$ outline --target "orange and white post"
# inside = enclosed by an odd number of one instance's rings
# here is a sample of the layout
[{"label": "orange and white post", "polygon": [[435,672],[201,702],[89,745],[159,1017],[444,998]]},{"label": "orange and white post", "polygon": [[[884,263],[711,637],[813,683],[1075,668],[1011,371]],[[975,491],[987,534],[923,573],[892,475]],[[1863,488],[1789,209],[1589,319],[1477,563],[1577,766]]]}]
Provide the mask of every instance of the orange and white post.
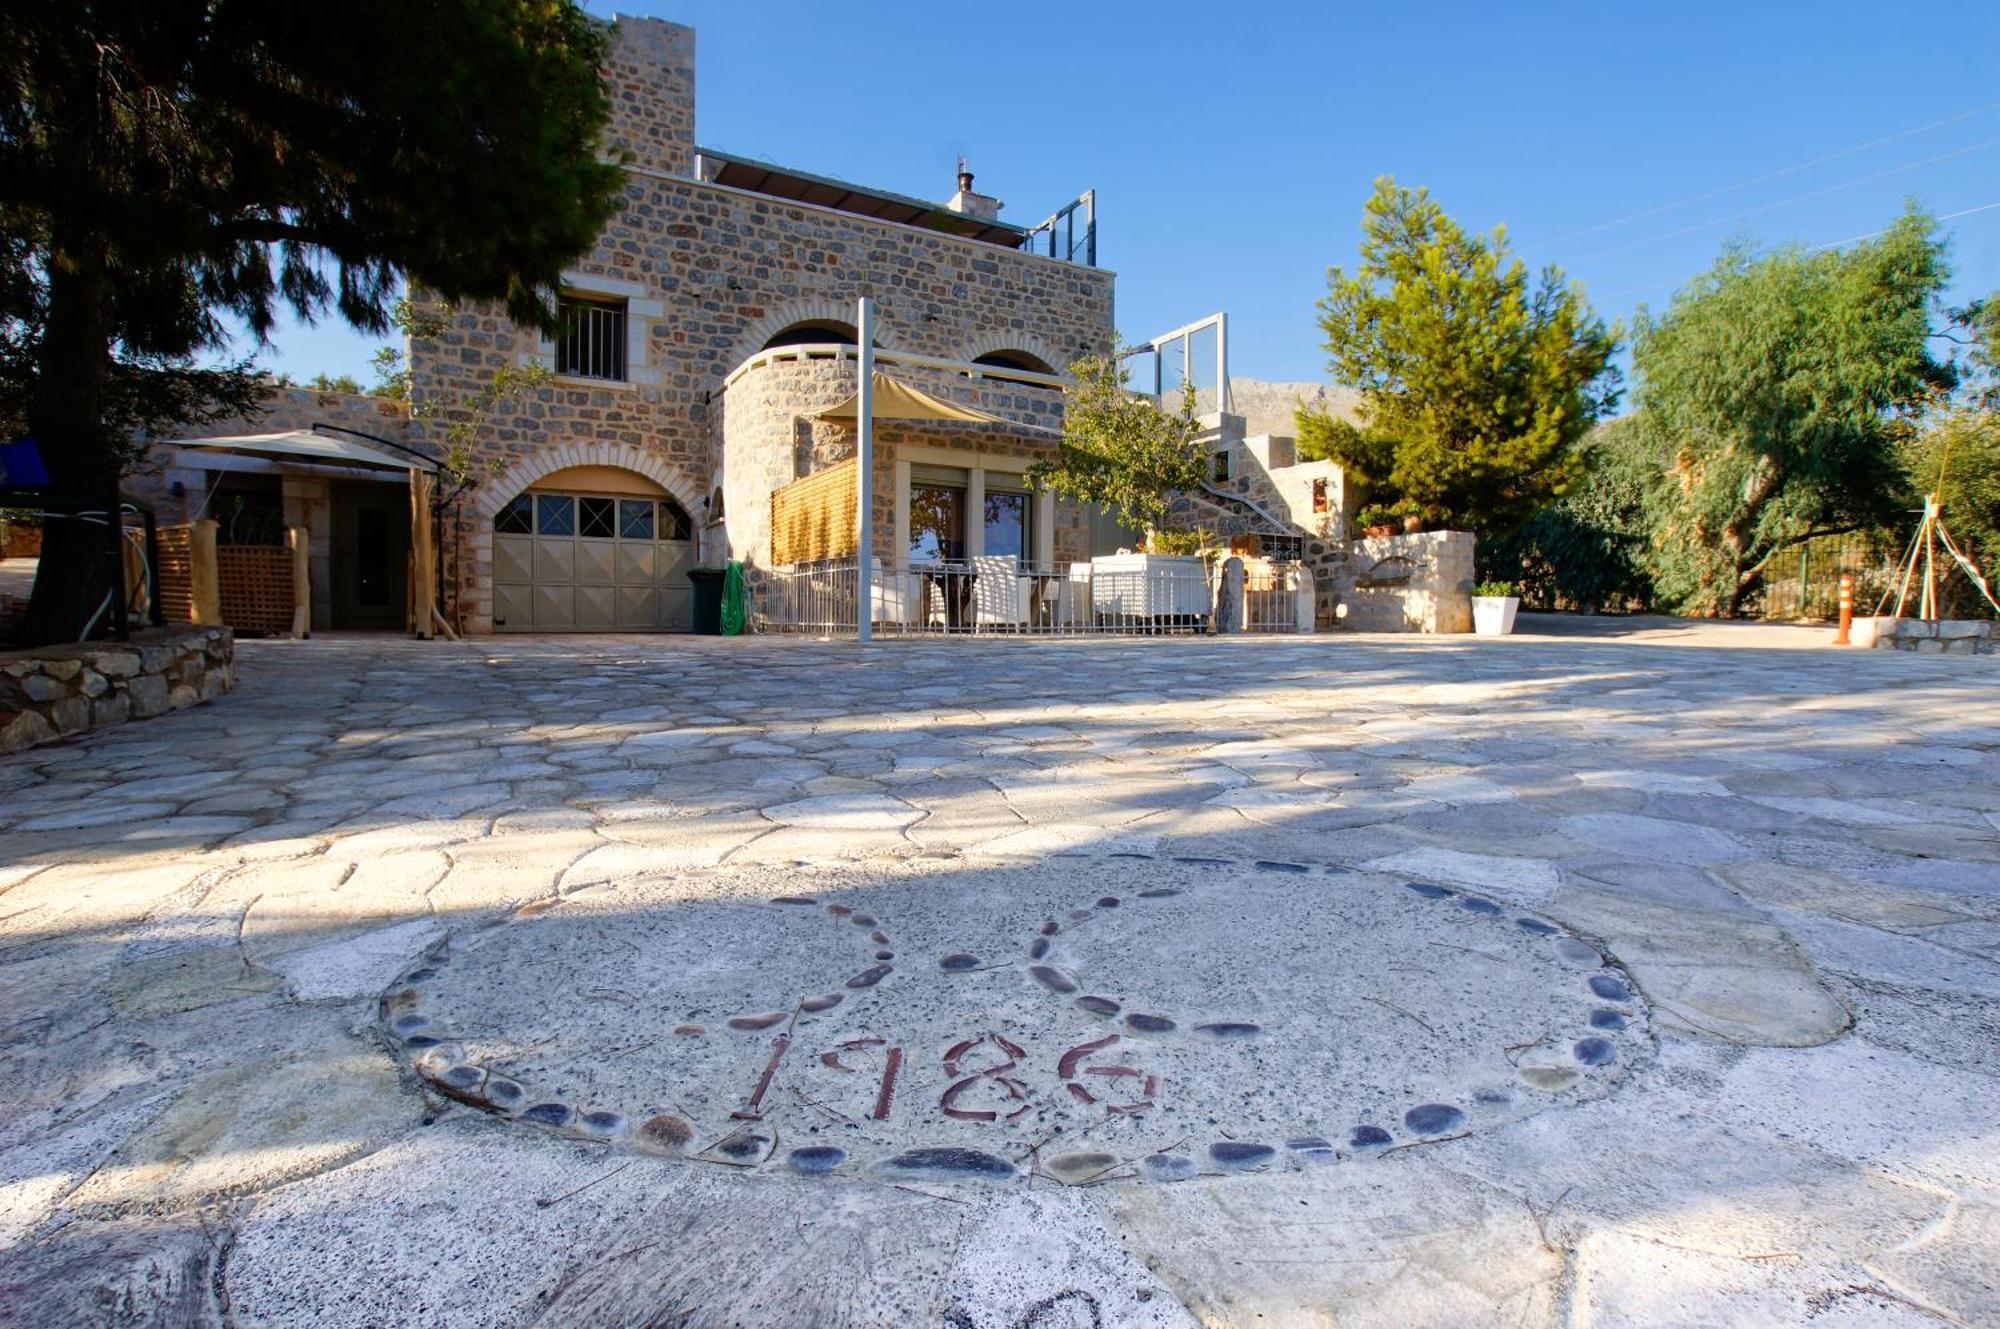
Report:
[{"label": "orange and white post", "polygon": [[1853,577],[1851,573],[1842,573],[1839,579],[1839,605],[1838,632],[1834,644],[1845,646],[1851,644],[1850,632],[1853,615]]}]

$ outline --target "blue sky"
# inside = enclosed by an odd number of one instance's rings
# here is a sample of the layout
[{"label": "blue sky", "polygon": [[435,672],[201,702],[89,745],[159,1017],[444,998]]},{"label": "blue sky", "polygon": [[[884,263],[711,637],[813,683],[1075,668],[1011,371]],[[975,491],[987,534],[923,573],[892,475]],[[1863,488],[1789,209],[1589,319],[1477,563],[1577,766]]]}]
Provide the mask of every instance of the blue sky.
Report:
[{"label": "blue sky", "polygon": [[[1010,220],[1033,223],[1089,186],[1099,190],[1101,263],[1118,271],[1119,328],[1135,340],[1221,308],[1230,312],[1233,374],[1270,379],[1319,379],[1324,369],[1312,313],[1329,264],[1354,262],[1361,206],[1379,174],[1426,186],[1465,225],[1504,225],[1531,262],[1553,261],[1584,283],[1599,312],[1622,320],[1642,301],[1660,306],[1732,236],[1821,246],[1881,230],[1911,196],[1938,215],[1985,208],[1950,221],[1955,298],[2000,289],[2000,199],[2000,4],[1929,6],[1763,0],[1563,3],[1092,3],[952,6],[885,0],[856,5],[773,4],[750,0],[629,0],[589,7],[665,17],[697,29],[697,138],[703,144],[907,194],[944,199],[961,152]],[[367,382],[372,343],[339,327],[283,328],[263,361],[296,377],[345,372]]]}]

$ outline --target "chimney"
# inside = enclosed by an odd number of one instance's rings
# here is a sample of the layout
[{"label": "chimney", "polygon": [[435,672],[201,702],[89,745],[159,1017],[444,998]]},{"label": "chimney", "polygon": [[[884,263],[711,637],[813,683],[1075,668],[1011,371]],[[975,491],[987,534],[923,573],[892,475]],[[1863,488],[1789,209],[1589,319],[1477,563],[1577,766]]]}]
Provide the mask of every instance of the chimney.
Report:
[{"label": "chimney", "polygon": [[958,158],[957,191],[945,205],[948,210],[982,220],[997,220],[1003,205],[1002,201],[994,197],[974,192],[973,187],[974,175],[968,168],[966,160],[962,156]]}]

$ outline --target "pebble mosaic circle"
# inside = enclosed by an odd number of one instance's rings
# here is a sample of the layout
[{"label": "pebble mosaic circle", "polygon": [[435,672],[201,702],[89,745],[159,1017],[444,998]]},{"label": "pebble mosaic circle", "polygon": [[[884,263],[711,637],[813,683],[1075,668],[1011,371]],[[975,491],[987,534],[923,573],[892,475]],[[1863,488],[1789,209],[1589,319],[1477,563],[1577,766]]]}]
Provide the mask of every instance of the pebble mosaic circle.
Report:
[{"label": "pebble mosaic circle", "polygon": [[799,869],[797,893],[756,900],[649,896],[640,884],[592,889],[439,945],[382,998],[383,1029],[424,1083],[441,1096],[544,1130],[645,1153],[804,1176],[1005,1183],[1036,1173],[1071,1184],[1150,1183],[1325,1165],[1472,1133],[1561,1102],[1607,1094],[1651,1048],[1644,1002],[1592,944],[1515,907],[1438,883],[1394,881],[1295,864],[1125,857],[1017,870],[965,869],[914,885],[866,881],[853,871]]}]

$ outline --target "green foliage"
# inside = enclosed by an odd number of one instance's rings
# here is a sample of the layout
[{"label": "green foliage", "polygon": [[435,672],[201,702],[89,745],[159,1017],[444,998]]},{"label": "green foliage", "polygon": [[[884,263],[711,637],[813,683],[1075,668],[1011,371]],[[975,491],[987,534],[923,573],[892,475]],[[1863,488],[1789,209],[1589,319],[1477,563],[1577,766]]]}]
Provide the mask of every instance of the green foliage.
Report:
[{"label": "green foliage", "polygon": [[1172,530],[1154,529],[1148,533],[1145,543],[1146,552],[1163,555],[1212,555],[1218,547],[1213,533],[1200,529],[1176,531]]},{"label": "green foliage", "polygon": [[1383,503],[1371,503],[1361,507],[1355,514],[1354,523],[1360,529],[1399,525],[1401,515],[1397,506]]},{"label": "green foliage", "polygon": [[1300,411],[1297,421],[1302,456],[1338,461],[1355,483],[1381,500],[1406,504],[1432,524],[1484,532],[1509,530],[1561,491],[1578,473],[1573,451],[1592,423],[1617,397],[1610,361],[1618,336],[1591,312],[1580,288],[1548,266],[1533,281],[1498,229],[1489,236],[1468,234],[1423,191],[1401,188],[1385,176],[1365,208],[1360,264],[1352,275],[1333,267],[1319,317],[1333,381],[1360,389],[1363,423],[1359,426],[1322,411]]},{"label": "green foliage", "polygon": [[1987,411],[2000,410],[2000,291],[1950,311],[1946,329],[1938,335],[1953,345],[1952,364],[1959,377],[1958,394],[1963,404]]},{"label": "green foliage", "polygon": [[332,393],[359,394],[361,390],[360,384],[352,376],[346,375],[330,376],[322,372],[314,376],[306,385],[317,391]]},{"label": "green foliage", "polygon": [[1687,613],[1736,613],[1772,556],[1815,535],[1898,523],[1911,503],[1896,454],[1919,411],[1950,387],[1956,375],[1928,347],[1935,298],[1948,278],[1942,247],[1929,217],[1910,209],[1883,236],[1842,251],[1814,253],[1792,248],[1755,259],[1741,246],[1727,249],[1711,270],[1679,292],[1662,318],[1639,315],[1634,351],[1640,409],[1647,428],[1668,444],[1672,482],[1659,492],[1648,564],[1661,600]]},{"label": "green foliage", "polygon": [[1652,596],[1646,561],[1652,532],[1652,512],[1667,481],[1666,451],[1638,415],[1631,415],[1597,426],[1578,449],[1585,474],[1562,497],[1515,530],[1497,538],[1479,541],[1477,559],[1482,574],[1517,579],[1524,599],[1538,607],[1575,609],[1593,613],[1605,609],[1645,609]]},{"label": "green foliage", "polygon": [[1179,411],[1165,411],[1150,398],[1129,392],[1121,359],[1116,355],[1083,357],[1070,366],[1074,381],[1067,389],[1059,457],[1055,462],[1038,464],[1030,470],[1030,478],[1075,501],[1099,505],[1116,513],[1125,524],[1156,534],[1164,528],[1175,493],[1198,489],[1206,478],[1204,455],[1194,443],[1199,432],[1192,384],[1184,384]]},{"label": "green foliage", "polygon": [[[205,383],[190,366],[196,354],[222,345],[229,316],[263,338],[283,308],[309,321],[331,312],[363,330],[386,331],[394,295],[404,278],[449,298],[499,301],[516,320],[554,327],[550,297],[566,264],[591,245],[620,202],[624,171],[598,157],[609,102],[600,80],[608,29],[567,0],[349,0],[341,5],[269,3],[265,0],[0,1],[0,327],[18,355],[12,410],[41,443],[56,486],[83,493],[108,492],[125,461],[125,423],[184,414],[205,385],[229,392],[251,380]],[[108,573],[82,534],[54,529],[24,630],[38,641],[73,635],[108,588]],[[119,406],[120,365],[163,370],[134,378],[147,401]]]},{"label": "green foliage", "polygon": [[1472,596],[1482,598],[1506,598],[1519,596],[1520,588],[1515,582],[1503,580],[1487,580],[1476,583],[1471,590]]}]

